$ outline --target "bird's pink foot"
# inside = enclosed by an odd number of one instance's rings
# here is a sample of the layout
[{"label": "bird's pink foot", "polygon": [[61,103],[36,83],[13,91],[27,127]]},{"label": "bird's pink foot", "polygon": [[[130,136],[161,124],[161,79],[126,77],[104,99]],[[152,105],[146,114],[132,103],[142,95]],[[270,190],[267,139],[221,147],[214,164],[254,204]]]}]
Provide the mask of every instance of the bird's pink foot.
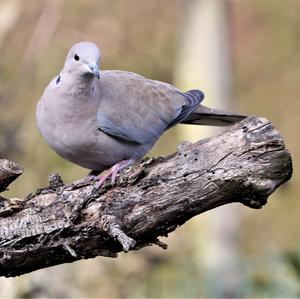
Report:
[{"label": "bird's pink foot", "polygon": [[111,184],[114,185],[115,183],[116,177],[119,171],[120,171],[134,162],[133,160],[122,160],[114,165],[102,175],[100,175],[98,176],[99,180],[96,185],[98,188],[102,186],[105,181],[110,177],[111,177]]},{"label": "bird's pink foot", "polygon": [[71,184],[78,185],[86,184],[88,183],[92,181],[92,180],[96,180],[94,179],[98,177],[97,176],[91,173],[89,173],[89,174],[82,178],[77,180]]},{"label": "bird's pink foot", "polygon": [[89,174],[82,178],[77,180],[70,184],[69,183],[66,189],[69,190],[73,190],[74,188],[78,188],[78,186],[83,186],[90,183],[90,182],[94,181],[98,178],[99,172],[100,171],[91,171]]}]

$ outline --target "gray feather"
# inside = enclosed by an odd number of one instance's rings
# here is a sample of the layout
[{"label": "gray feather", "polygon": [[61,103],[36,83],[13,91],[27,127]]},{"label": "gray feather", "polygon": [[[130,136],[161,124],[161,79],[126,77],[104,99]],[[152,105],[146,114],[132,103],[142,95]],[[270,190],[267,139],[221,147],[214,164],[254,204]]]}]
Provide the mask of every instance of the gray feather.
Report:
[{"label": "gray feather", "polygon": [[197,108],[204,98],[204,94],[199,90],[191,90],[181,94],[183,95],[186,102],[186,104],[182,106],[180,113],[169,125],[167,128],[170,128],[179,123],[183,121]]},{"label": "gray feather", "polygon": [[246,118],[248,116],[237,114],[236,114],[219,109],[215,109],[207,107],[203,105],[200,105],[196,110],[192,112],[189,116],[182,121],[180,122],[183,124],[205,125],[214,126],[228,126],[240,121]]},{"label": "gray feather", "polygon": [[142,132],[138,130],[136,130],[132,127],[131,126],[130,122],[127,122],[127,124],[123,123],[122,126],[117,126],[116,124],[110,116],[101,111],[97,111],[97,123],[99,130],[100,130],[109,135],[115,138],[125,142],[132,143],[141,144],[139,145],[149,142],[146,135],[142,134]]}]

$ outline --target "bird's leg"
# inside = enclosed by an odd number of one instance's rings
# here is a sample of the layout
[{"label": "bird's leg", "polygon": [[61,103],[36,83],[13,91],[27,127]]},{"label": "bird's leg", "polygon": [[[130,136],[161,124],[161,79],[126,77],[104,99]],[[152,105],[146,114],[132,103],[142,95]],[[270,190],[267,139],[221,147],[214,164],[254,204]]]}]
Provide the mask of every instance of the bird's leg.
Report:
[{"label": "bird's leg", "polygon": [[73,182],[71,185],[83,185],[88,183],[94,180],[98,177],[99,173],[99,171],[93,170],[91,171],[84,177]]},{"label": "bird's leg", "polygon": [[90,181],[95,179],[100,175],[101,171],[96,170],[92,170],[87,174],[86,178],[89,182]]},{"label": "bird's leg", "polygon": [[107,172],[102,175],[100,175],[98,176],[99,180],[96,186],[99,187],[110,177],[111,177],[111,184],[114,185],[115,183],[116,177],[119,171],[120,171],[134,162],[133,160],[122,160],[111,167]]}]

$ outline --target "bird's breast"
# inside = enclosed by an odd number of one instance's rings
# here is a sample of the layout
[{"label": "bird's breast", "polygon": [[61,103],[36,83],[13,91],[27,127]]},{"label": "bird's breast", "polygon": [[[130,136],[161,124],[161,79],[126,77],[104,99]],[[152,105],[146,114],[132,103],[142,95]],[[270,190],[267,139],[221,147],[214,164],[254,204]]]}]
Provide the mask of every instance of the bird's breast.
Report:
[{"label": "bird's breast", "polygon": [[41,133],[51,148],[52,148],[61,155],[64,156],[70,152],[85,149],[83,148],[94,146],[93,138],[89,138],[93,133],[93,125],[95,125],[96,120],[96,112],[91,111],[93,107],[84,104],[72,99],[68,101],[64,99],[59,102],[56,102],[58,98],[52,97],[53,102],[41,99],[37,107],[37,125]]},{"label": "bird's breast", "polygon": [[59,96],[57,93],[46,97],[42,97],[37,106],[37,125],[42,135],[51,148],[61,156],[66,159],[76,164],[89,169],[102,170],[107,168],[122,160],[129,159],[136,159],[140,158],[151,148],[153,144],[138,145],[124,142],[105,133],[98,129],[97,122],[97,112],[99,108],[99,102],[88,102],[89,99],[84,100],[73,97],[69,95]]}]

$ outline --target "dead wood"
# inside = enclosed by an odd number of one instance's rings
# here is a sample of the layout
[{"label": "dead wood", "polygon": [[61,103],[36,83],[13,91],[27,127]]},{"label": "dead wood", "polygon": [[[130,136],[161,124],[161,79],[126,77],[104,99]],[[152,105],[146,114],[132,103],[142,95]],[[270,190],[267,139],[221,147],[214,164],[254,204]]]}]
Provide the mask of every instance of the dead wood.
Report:
[{"label": "dead wood", "polygon": [[[48,187],[41,189],[21,200],[1,198],[0,203],[0,276],[15,276],[53,265],[99,256],[116,257],[118,252],[138,249],[155,243],[163,248],[167,247],[158,240],[158,236],[165,236],[194,216],[222,205],[237,202],[253,208],[260,208],[266,204],[268,196],[280,185],[290,179],[292,172],[291,156],[285,147],[281,136],[271,123],[261,118],[249,117],[220,135],[194,143],[181,143],[177,152],[165,158],[147,159],[123,171],[119,177],[115,186],[106,185],[99,190],[95,188],[93,182],[83,185],[75,183],[65,186],[58,174],[51,174]],[[6,175],[2,176],[0,171],[0,187],[3,191],[13,179]],[[11,167],[12,177],[17,178],[13,173],[18,167]]]}]

